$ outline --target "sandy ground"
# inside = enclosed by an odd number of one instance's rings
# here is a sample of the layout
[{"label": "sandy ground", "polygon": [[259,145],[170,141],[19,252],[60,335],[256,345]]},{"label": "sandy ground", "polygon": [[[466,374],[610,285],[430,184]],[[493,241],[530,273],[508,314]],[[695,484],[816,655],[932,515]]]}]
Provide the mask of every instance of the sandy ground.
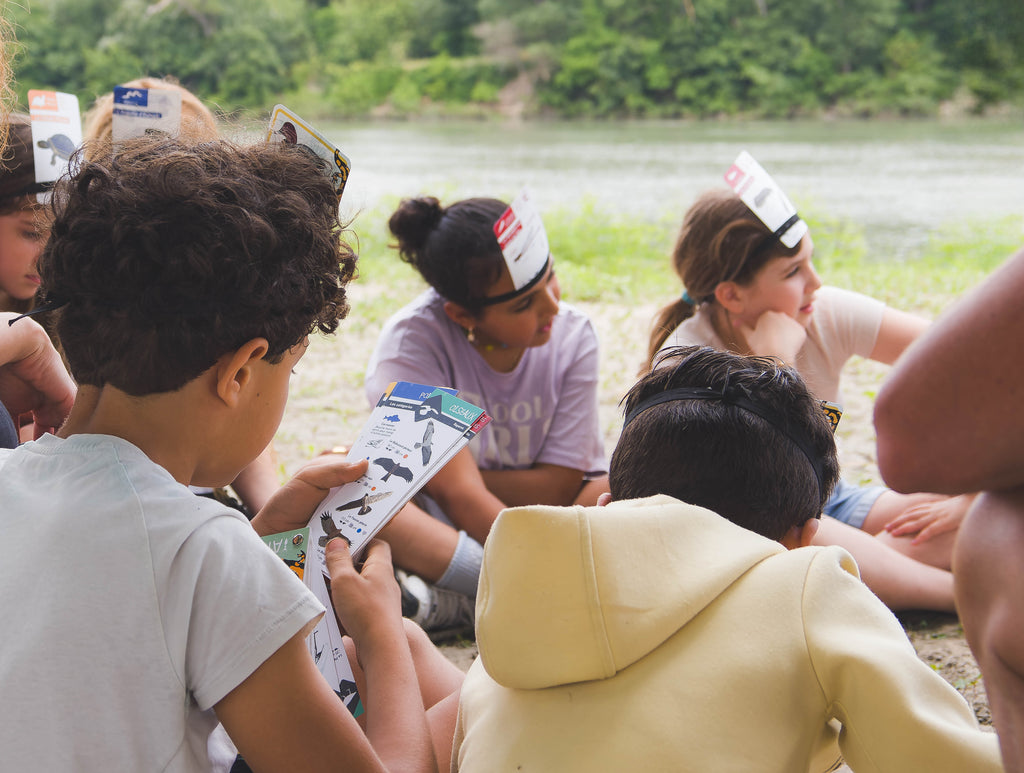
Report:
[{"label": "sandy ground", "polygon": [[[293,377],[291,397],[274,444],[283,473],[290,474],[317,452],[356,438],[369,412],[362,388],[364,369],[385,315],[360,313],[360,309],[397,308],[411,297],[409,289],[396,294],[389,288],[357,282],[351,286],[352,312],[334,339],[315,338]],[[600,388],[601,400],[601,423],[610,455],[622,422],[617,403],[632,383],[646,348],[647,332],[656,308],[655,303],[628,308],[614,304],[590,303],[579,305],[595,323],[602,348]],[[992,723],[980,674],[956,616],[933,613],[906,613],[900,618],[920,657],[962,693],[974,709],[982,725]],[[838,431],[844,475],[859,482],[881,482],[875,462],[871,404],[887,368],[868,361],[854,361],[844,372],[845,412]],[[475,645],[467,640],[444,646],[445,654],[460,666],[467,669],[477,654]]]}]

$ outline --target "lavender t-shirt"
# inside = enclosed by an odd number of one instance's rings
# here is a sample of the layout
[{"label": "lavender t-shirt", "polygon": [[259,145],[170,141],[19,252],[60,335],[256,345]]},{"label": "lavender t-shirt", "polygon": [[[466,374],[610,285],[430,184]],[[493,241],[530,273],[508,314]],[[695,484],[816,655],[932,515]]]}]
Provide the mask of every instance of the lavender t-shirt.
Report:
[{"label": "lavender t-shirt", "polygon": [[486,409],[493,419],[470,444],[470,449],[480,469],[525,469],[536,463],[554,464],[589,473],[602,473],[607,467],[599,425],[597,391],[598,367],[598,339],[587,316],[567,304],[561,303],[548,344],[527,349],[515,369],[508,373],[495,372],[467,340],[463,329],[446,317],[441,296],[430,288],[388,320],[381,333],[367,368],[365,390],[372,407],[391,381],[405,381],[456,388],[462,398]]}]

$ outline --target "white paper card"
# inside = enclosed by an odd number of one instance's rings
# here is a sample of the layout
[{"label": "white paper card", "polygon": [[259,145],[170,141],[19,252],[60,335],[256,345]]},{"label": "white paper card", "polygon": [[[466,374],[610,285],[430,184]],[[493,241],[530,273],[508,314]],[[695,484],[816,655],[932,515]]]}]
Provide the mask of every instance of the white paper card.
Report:
[{"label": "white paper card", "polygon": [[[743,151],[725,174],[725,181],[749,208],[772,232],[776,232],[798,213],[796,208],[782,190],[771,177],[747,151]],[[809,228],[802,219],[797,219],[783,232],[778,234],[780,241],[787,247],[791,248],[796,246],[807,232]]]},{"label": "white paper card", "polygon": [[528,285],[544,271],[550,254],[548,239],[540,215],[527,190],[523,190],[493,227],[494,232],[508,267],[516,291]]},{"label": "white paper card", "polygon": [[341,196],[350,173],[351,165],[349,158],[319,132],[284,105],[278,104],[273,110],[267,137],[268,144],[282,142],[304,147],[327,163],[330,178],[338,196]]},{"label": "white paper card", "polygon": [[148,133],[160,132],[170,136],[177,136],[180,130],[182,109],[180,92],[168,89],[150,89],[120,86],[116,86],[113,93],[112,138],[114,143],[142,136]]},{"label": "white paper card", "polygon": [[[70,157],[82,143],[82,130],[78,99],[72,94],[50,91],[30,90],[28,94],[36,181],[42,183],[56,181],[68,168]],[[40,202],[49,199],[49,193],[38,194]]]}]

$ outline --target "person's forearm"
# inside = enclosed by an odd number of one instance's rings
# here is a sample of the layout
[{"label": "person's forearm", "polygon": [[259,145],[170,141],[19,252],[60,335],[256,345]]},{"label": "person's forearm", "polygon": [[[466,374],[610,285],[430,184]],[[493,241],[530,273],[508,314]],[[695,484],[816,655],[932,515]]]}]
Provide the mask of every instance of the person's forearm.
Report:
[{"label": "person's forearm", "polygon": [[878,466],[888,485],[899,491],[926,491],[955,494],[1017,486],[1024,482],[1024,446],[1018,441],[1024,431],[1024,414],[1018,408],[1024,395],[1024,362],[1013,355],[1013,345],[1024,336],[1024,316],[1020,315],[1019,300],[1024,287],[1024,251],[1019,253],[935,322],[925,334],[906,351],[880,389],[874,411],[878,448]]},{"label": "person's forearm", "polygon": [[468,449],[462,449],[425,485],[424,491],[434,499],[448,518],[460,529],[464,530],[482,545],[485,540],[492,524],[506,504],[488,489],[473,458]]},{"label": "person's forearm", "polygon": [[481,475],[489,491],[508,506],[533,505],[537,504],[563,506],[572,504],[582,485],[584,476],[581,471],[554,465],[537,465],[531,468],[518,470],[481,470]]},{"label": "person's forearm", "polygon": [[363,696],[366,709],[366,734],[373,748],[388,771],[395,773],[399,771],[419,772],[424,771],[438,771],[418,681],[406,637],[400,633],[383,641],[373,641],[361,649],[359,659],[364,671],[367,687],[367,695]]}]

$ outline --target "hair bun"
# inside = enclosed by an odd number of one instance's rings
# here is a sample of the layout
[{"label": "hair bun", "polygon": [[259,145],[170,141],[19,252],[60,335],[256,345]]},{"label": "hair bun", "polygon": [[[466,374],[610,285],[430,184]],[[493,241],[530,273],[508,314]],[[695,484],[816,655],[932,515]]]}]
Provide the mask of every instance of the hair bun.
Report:
[{"label": "hair bun", "polygon": [[439,200],[433,196],[403,200],[398,208],[391,216],[388,223],[390,231],[398,238],[400,251],[405,256],[418,252],[424,245],[431,234],[438,225],[444,214]]}]

